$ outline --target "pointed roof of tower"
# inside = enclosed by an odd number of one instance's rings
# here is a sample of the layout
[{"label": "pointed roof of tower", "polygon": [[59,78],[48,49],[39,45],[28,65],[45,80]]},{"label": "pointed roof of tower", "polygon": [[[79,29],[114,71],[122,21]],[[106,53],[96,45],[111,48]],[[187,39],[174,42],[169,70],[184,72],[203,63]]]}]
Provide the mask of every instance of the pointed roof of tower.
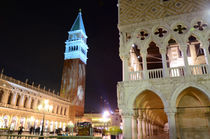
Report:
[{"label": "pointed roof of tower", "polygon": [[74,22],[73,26],[72,26],[70,31],[81,30],[86,34],[83,22],[82,16],[81,9],[79,9],[79,12],[77,17],[75,21]]}]

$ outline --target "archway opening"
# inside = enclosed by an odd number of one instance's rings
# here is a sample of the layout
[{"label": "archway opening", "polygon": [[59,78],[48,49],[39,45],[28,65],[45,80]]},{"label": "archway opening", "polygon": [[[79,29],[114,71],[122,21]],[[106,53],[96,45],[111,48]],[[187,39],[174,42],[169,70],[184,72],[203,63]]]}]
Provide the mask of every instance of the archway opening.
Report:
[{"label": "archway opening", "polygon": [[206,62],[203,48],[201,47],[201,43],[199,42],[195,36],[191,35],[189,38],[188,46],[187,51],[188,61],[189,65],[195,65],[206,64]]},{"label": "archway opening", "polygon": [[138,118],[137,122],[138,136],[143,136],[141,137],[145,138],[149,136],[153,136],[157,138],[159,137],[163,137],[163,136],[167,139],[168,137],[168,130],[169,130],[167,125],[168,121],[166,113],[164,111],[164,105],[161,99],[158,95],[153,92],[149,90],[147,90],[143,92],[138,96],[137,95],[134,105],[134,109],[136,114]]},{"label": "archway opening", "polygon": [[177,136],[180,138],[187,139],[190,137],[188,136],[193,137],[197,136],[199,138],[205,138],[205,134],[206,136],[208,133],[209,122],[210,118],[209,114],[210,114],[209,108],[210,106],[210,102],[208,96],[207,96],[200,90],[193,87],[189,87],[181,92],[176,101],[177,112],[176,116],[177,132]]},{"label": "archway opening", "polygon": [[161,55],[159,51],[159,47],[157,47],[157,45],[153,42],[152,41],[149,45],[149,48],[147,50],[147,54],[148,52],[147,57],[147,67],[148,71],[150,69],[162,69],[162,59]]}]

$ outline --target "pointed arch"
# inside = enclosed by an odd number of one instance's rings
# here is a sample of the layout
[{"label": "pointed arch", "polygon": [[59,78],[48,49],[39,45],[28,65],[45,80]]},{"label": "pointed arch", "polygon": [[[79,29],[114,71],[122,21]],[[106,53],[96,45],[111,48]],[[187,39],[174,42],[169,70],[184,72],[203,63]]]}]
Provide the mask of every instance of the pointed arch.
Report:
[{"label": "pointed arch", "polygon": [[196,83],[196,84],[191,82],[191,83],[180,84],[180,86],[176,88],[176,89],[172,94],[170,101],[170,105],[173,107],[176,107],[176,101],[178,97],[183,91],[184,90],[190,87],[196,88],[197,89],[202,91],[200,92],[203,92],[210,100],[210,93],[206,87],[200,84]]},{"label": "pointed arch", "polygon": [[136,87],[132,92],[132,95],[128,96],[127,100],[128,108],[132,108],[131,109],[133,108],[136,97],[142,93],[147,90],[149,90],[153,92],[158,96],[159,96],[164,105],[164,107],[168,107],[169,106],[167,100],[162,94],[160,91],[153,87],[146,87],[138,86],[140,87]]}]

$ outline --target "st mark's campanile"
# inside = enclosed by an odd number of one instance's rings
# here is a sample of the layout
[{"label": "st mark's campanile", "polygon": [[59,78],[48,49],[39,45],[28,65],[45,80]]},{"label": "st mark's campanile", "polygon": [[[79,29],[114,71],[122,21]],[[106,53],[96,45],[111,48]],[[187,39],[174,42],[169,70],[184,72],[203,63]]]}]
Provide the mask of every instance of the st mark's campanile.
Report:
[{"label": "st mark's campanile", "polygon": [[87,53],[88,47],[86,43],[87,37],[83,23],[81,11],[79,11],[78,15],[71,29],[68,33],[68,39],[65,43],[64,63],[63,68],[62,78],[61,85],[60,96],[66,98],[70,101],[71,105],[69,111],[71,117],[80,116],[84,115],[84,110],[85,90],[86,70],[85,68],[87,60]]}]

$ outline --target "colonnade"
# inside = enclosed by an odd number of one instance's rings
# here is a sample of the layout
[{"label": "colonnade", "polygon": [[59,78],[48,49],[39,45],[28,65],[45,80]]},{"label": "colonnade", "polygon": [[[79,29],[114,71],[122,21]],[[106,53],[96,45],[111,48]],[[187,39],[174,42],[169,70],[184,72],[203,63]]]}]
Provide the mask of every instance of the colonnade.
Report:
[{"label": "colonnade", "polygon": [[160,122],[156,119],[152,119],[148,117],[145,114],[144,117],[141,113],[141,115],[136,115],[135,110],[130,110],[130,112],[128,112],[127,110],[121,112],[123,123],[123,128],[124,138],[127,139],[131,139],[132,136],[132,139],[143,139],[147,137],[156,136],[157,136],[160,134],[164,134],[164,132],[167,136],[168,132],[169,132],[169,135],[170,139],[176,139],[176,133],[175,116],[175,112],[169,111],[166,112],[166,113],[168,120],[169,130],[170,131],[164,131],[164,126],[165,126],[166,123],[162,123]]},{"label": "colonnade", "polygon": [[[23,126],[25,131],[28,131],[32,125],[34,128],[38,128],[39,127],[41,131],[42,125],[43,120],[41,115],[37,117],[31,116],[22,116],[14,114],[9,115],[1,114],[0,117],[0,128],[10,128],[10,130],[19,130],[17,129],[21,126]],[[65,132],[65,129],[68,124],[66,121],[55,120],[55,119],[48,120],[49,118],[45,120],[45,125],[44,129],[51,132],[52,131],[54,131],[55,129],[62,128]]]}]

